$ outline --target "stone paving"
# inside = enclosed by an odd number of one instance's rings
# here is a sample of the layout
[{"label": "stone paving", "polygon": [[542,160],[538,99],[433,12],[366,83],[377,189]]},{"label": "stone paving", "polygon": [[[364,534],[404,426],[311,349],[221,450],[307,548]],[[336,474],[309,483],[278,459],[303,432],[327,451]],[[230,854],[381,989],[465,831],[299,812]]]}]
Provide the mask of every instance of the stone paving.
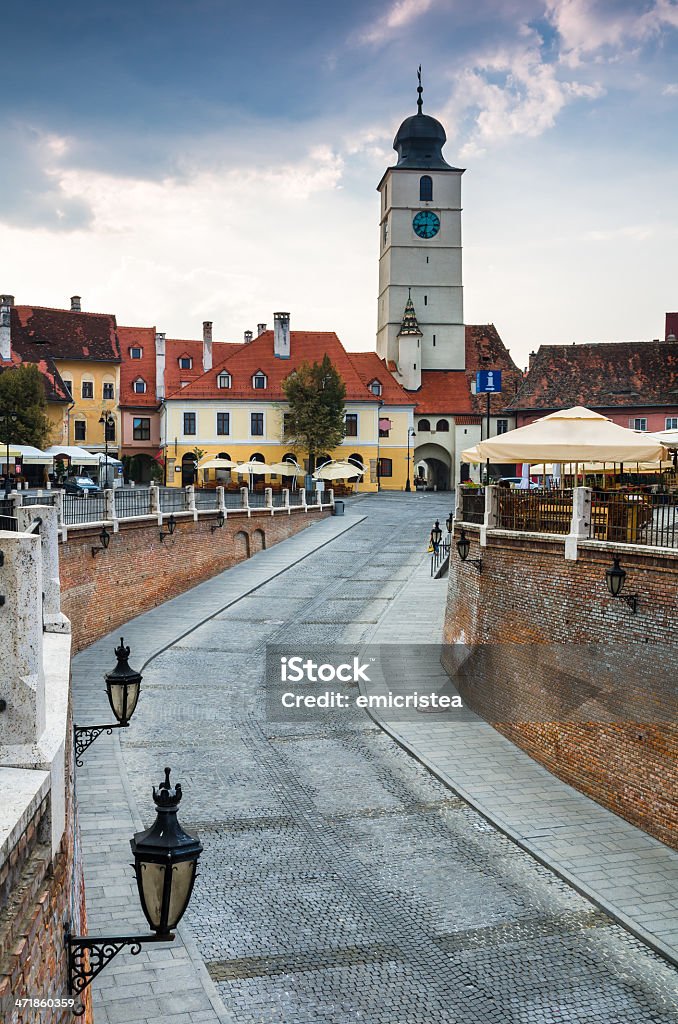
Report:
[{"label": "stone paving", "polygon": [[[205,846],[195,892],[177,943],[132,957],[121,954],[95,985],[96,1022],[283,1024],[386,1024],[468,1022],[472,1024],[590,1024],[667,1024],[678,1021],[678,990],[673,969],[488,822],[393,741],[363,711],[318,712],[304,721],[273,721],[267,714],[264,657],[266,644],[364,644],[389,617],[404,584],[417,573],[432,520],[449,512],[448,495],[382,495],[351,502],[347,517],[324,522],[125,626],[134,666],[146,660],[142,698],[131,728],[91,747],[78,779],[91,932],[144,928],[129,866],[129,835],[151,816],[150,786],[168,763],[185,790],[180,821],[198,833]],[[104,709],[101,674],[112,665],[110,637],[74,659],[74,688],[78,721],[99,719]],[[422,600],[401,620],[400,637],[415,627],[422,639],[436,640],[435,618]]]}]

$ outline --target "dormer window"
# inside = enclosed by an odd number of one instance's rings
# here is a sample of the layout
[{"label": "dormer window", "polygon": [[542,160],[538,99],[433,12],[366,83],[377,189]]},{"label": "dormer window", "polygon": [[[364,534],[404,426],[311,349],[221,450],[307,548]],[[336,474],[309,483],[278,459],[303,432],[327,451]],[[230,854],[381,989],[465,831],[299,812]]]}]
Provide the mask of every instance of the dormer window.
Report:
[{"label": "dormer window", "polygon": [[145,394],[147,389],[146,381],[142,378],[138,377],[133,383],[133,389],[134,393],[139,394]]},{"label": "dormer window", "polygon": [[252,379],[252,383],[255,390],[262,390],[266,389],[267,385],[267,379],[265,375],[260,371],[256,372]]},{"label": "dormer window", "polygon": [[132,346],[129,350],[129,354],[131,359],[136,360],[141,360],[143,353],[143,349],[139,346]]},{"label": "dormer window", "polygon": [[382,396],[382,384],[377,380],[373,380],[369,385],[369,391],[376,396]]},{"label": "dormer window", "polygon": [[188,370],[192,368],[193,361],[191,357],[186,355],[179,357],[178,362],[180,369]]},{"label": "dormer window", "polygon": [[231,388],[231,376],[228,372],[223,372],[218,374],[217,379],[217,387],[220,389],[226,389]]}]

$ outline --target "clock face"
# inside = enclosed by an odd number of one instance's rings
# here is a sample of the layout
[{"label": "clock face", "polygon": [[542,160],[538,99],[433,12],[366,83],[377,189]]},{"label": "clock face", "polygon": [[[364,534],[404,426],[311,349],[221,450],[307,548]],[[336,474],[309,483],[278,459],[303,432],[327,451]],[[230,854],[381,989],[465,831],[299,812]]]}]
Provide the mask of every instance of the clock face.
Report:
[{"label": "clock face", "polygon": [[433,238],[438,232],[440,228],[440,220],[436,213],[429,210],[421,210],[414,216],[413,223],[413,229],[420,238],[427,239]]}]

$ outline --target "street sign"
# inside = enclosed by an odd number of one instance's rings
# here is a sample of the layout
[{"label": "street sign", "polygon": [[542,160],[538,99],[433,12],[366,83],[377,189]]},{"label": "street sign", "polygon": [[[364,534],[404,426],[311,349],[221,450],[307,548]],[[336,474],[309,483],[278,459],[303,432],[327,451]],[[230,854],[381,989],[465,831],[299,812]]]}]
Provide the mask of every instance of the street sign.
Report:
[{"label": "street sign", "polygon": [[476,372],[476,393],[499,393],[502,391],[501,380],[501,371],[497,370],[482,370]]}]

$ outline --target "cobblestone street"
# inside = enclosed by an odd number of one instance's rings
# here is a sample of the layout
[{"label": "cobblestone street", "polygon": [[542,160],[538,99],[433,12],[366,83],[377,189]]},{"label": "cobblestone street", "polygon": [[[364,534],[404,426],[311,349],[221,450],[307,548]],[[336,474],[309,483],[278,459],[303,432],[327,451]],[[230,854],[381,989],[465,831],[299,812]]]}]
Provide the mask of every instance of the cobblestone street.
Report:
[{"label": "cobblestone street", "polygon": [[[564,882],[510,841],[407,754],[362,711],[318,712],[304,724],[267,719],[264,671],[266,644],[360,644],[370,633],[422,558],[433,519],[449,513],[449,495],[383,495],[359,499],[349,510],[365,519],[168,646],[144,667],[143,695],[133,727],[119,737],[124,766],[139,807],[147,816],[149,785],[168,763],[185,793],[180,815],[183,826],[198,833],[204,845],[195,891],[185,921],[226,1010],[182,1015],[181,992],[168,1022],[232,1020],[236,1024],[410,1024],[576,1024],[667,1024],[678,1021],[678,991],[675,971]],[[95,1021],[143,1019],[116,1014],[109,994]]]}]

